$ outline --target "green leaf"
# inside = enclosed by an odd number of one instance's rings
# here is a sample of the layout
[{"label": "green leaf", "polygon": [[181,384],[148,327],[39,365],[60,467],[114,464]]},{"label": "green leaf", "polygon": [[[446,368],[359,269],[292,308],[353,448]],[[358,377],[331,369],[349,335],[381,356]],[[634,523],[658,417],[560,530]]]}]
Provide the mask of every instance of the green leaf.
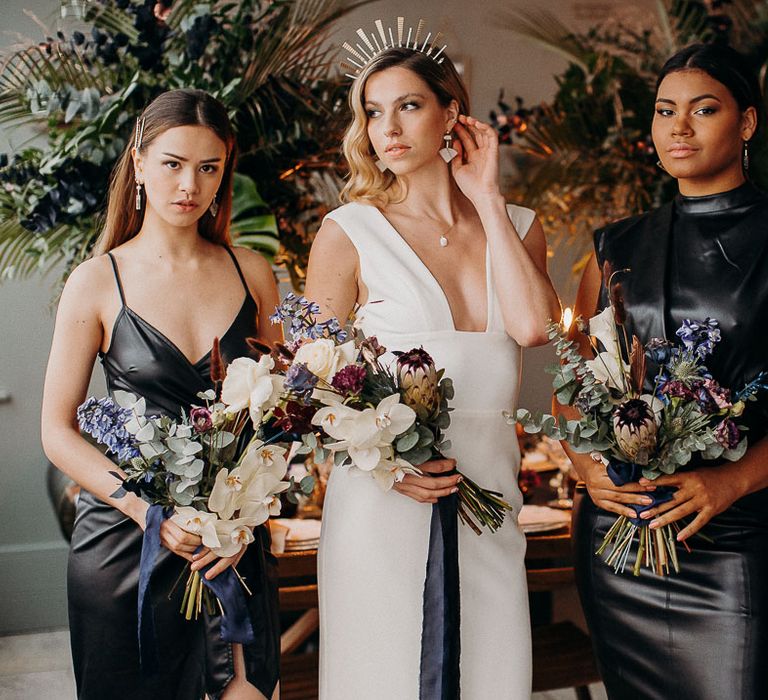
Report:
[{"label": "green leaf", "polygon": [[398,439],[395,446],[398,452],[403,453],[407,452],[418,444],[420,436],[418,432],[414,430],[406,434],[402,437]]},{"label": "green leaf", "polygon": [[310,495],[315,487],[316,479],[311,475],[307,475],[301,479],[300,484],[301,491],[306,495]]}]

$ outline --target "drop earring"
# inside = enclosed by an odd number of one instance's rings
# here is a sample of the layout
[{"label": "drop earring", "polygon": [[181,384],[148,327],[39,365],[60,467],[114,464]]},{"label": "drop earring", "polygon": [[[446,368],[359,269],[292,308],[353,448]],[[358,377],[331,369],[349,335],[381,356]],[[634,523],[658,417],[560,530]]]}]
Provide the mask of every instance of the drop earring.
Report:
[{"label": "drop earring", "polygon": [[219,205],[217,199],[217,195],[213,200],[209,208],[209,212],[210,212],[212,218],[216,218],[217,215],[219,210]]},{"label": "drop earring", "polygon": [[384,161],[380,159],[376,159],[375,164],[379,171],[383,173],[388,169],[388,167]]},{"label": "drop earring", "polygon": [[444,147],[440,149],[439,154],[446,163],[450,163],[459,153],[453,148],[452,149],[453,136],[451,131],[447,131],[443,137],[444,141]]},{"label": "drop earring", "polygon": [[136,182],[135,206],[136,211],[140,211],[142,207],[142,203],[141,190],[142,185],[137,179]]},{"label": "drop earring", "polygon": [[748,174],[749,168],[749,157],[748,142],[744,140],[743,144],[742,163],[744,172]]},{"label": "drop earring", "polygon": [[665,172],[668,172],[660,159],[656,161],[656,166],[660,169]]}]

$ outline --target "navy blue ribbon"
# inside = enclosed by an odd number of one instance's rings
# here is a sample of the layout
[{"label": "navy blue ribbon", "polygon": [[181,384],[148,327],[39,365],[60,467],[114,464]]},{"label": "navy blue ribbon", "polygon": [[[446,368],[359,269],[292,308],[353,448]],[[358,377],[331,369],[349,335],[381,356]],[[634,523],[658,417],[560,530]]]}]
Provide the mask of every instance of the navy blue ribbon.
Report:
[{"label": "navy blue ribbon", "polygon": [[[159,663],[151,591],[152,579],[161,545],[160,538],[160,528],[163,522],[173,511],[169,508],[164,508],[159,505],[151,505],[147,511],[146,524],[142,545],[138,592],[138,636],[140,661],[142,673],[149,677],[159,669]],[[220,626],[222,640],[231,643],[252,644],[255,638],[247,605],[246,593],[232,568],[228,568],[212,580],[207,580],[203,575],[217,562],[215,561],[200,569],[201,582],[217,596],[223,609]]]},{"label": "navy blue ribbon", "polygon": [[150,590],[151,579],[161,546],[160,537],[160,525],[171,514],[159,505],[150,505],[146,515],[146,524],[142,544],[138,592],[138,637],[140,661],[142,672],[149,677],[158,670],[159,665],[154,620],[154,611],[151,599]]},{"label": "navy blue ribbon", "polygon": [[[653,501],[649,504],[625,504],[636,513],[636,518],[629,518],[630,522],[639,527],[649,525],[649,520],[640,518],[641,513],[656,507],[671,500],[677,488],[669,486],[657,486],[654,491],[643,493]],[[606,472],[614,485],[620,486],[639,481],[642,476],[643,466],[632,463],[628,463],[610,459]]]},{"label": "navy blue ribbon", "polygon": [[424,591],[420,670],[420,700],[457,700],[460,696],[460,614],[458,536],[458,494],[440,498],[432,508],[427,566]]}]

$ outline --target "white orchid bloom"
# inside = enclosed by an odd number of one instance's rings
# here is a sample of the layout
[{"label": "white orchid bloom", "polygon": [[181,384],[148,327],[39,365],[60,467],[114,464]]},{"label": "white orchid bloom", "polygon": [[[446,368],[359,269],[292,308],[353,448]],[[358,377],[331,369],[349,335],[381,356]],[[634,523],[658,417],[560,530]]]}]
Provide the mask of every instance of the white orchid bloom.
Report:
[{"label": "white orchid bloom", "polygon": [[591,370],[597,381],[611,388],[623,391],[624,387],[622,376],[625,376],[629,370],[629,366],[617,358],[615,354],[608,352],[600,352],[595,359],[586,361],[586,366]]},{"label": "white orchid bloom", "polygon": [[360,412],[342,404],[337,400],[326,407],[319,409],[312,418],[312,424],[320,426],[325,433],[331,437],[338,440],[344,440],[347,434],[345,426]]},{"label": "white orchid bloom", "polygon": [[240,505],[240,498],[245,490],[245,485],[242,470],[239,466],[230,471],[224,467],[217,472],[213,487],[208,500],[208,507],[215,512],[224,520],[229,520]]},{"label": "white orchid bloom", "polygon": [[230,557],[236,555],[245,546],[249,545],[255,538],[251,529],[243,519],[237,519],[235,520],[220,520],[216,521],[215,526],[220,545],[212,548],[213,553],[220,557]]},{"label": "white orchid bloom", "polygon": [[244,503],[240,510],[240,518],[251,526],[255,527],[262,524],[271,516],[279,515],[281,510],[281,502],[277,494],[269,494],[261,498],[249,500]]},{"label": "white orchid bloom", "polygon": [[312,421],[320,424],[327,434],[340,441],[326,446],[331,451],[347,450],[350,458],[357,468],[369,472],[378,468],[382,461],[389,458],[392,453],[391,445],[396,436],[406,431],[415,421],[416,415],[413,409],[401,403],[399,394],[393,394],[380,402],[376,408],[369,408],[359,411],[338,404],[319,410]]},{"label": "white orchid bloom", "polygon": [[212,549],[221,546],[217,533],[216,526],[217,518],[215,514],[201,511],[189,506],[177,506],[170,520],[186,531],[200,536],[204,545]]},{"label": "white orchid bloom", "polygon": [[413,425],[416,419],[416,414],[414,410],[401,402],[401,398],[399,394],[393,394],[381,401],[376,409],[376,419],[377,425],[382,434],[382,438],[388,443],[392,442],[396,436],[401,434]]},{"label": "white orchid bloom", "polygon": [[406,461],[400,458],[392,460],[385,460],[375,469],[371,473],[379,486],[385,491],[391,490],[395,483],[399,483],[408,474],[420,474],[421,472]]},{"label": "white orchid bloom", "polygon": [[590,336],[592,336],[602,344],[605,351],[614,353],[616,350],[618,338],[613,306],[609,306],[597,315],[591,318],[588,323],[588,331]]},{"label": "white orchid bloom", "polygon": [[228,367],[226,376],[222,384],[221,400],[226,406],[226,411],[231,414],[247,408],[254,427],[258,427],[263,417],[264,412],[274,407],[278,402],[283,390],[283,377],[269,373],[274,366],[274,361],[270,355],[264,355],[258,361],[243,357],[235,359]]},{"label": "white orchid bloom", "polygon": [[254,476],[261,473],[268,473],[272,474],[279,480],[283,478],[288,470],[288,463],[285,457],[286,453],[286,449],[277,445],[267,445],[260,442],[251,445],[242,459],[240,464],[243,471],[247,476],[245,480],[249,480]]}]

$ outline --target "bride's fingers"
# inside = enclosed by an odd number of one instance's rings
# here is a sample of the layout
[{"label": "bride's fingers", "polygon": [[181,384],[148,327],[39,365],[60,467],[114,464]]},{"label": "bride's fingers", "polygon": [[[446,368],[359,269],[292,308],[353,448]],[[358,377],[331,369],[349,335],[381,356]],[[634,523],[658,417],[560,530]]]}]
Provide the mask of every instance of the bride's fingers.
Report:
[{"label": "bride's fingers", "polygon": [[[485,147],[487,143],[488,130],[484,129],[485,125],[475,118],[467,115],[460,115],[460,124],[465,127],[479,147]],[[489,130],[493,130],[488,127]]]},{"label": "bride's fingers", "polygon": [[478,147],[470,131],[462,123],[457,123],[454,128],[454,132],[459,138],[461,144],[464,148],[464,150],[468,156],[473,152],[477,150]]}]

